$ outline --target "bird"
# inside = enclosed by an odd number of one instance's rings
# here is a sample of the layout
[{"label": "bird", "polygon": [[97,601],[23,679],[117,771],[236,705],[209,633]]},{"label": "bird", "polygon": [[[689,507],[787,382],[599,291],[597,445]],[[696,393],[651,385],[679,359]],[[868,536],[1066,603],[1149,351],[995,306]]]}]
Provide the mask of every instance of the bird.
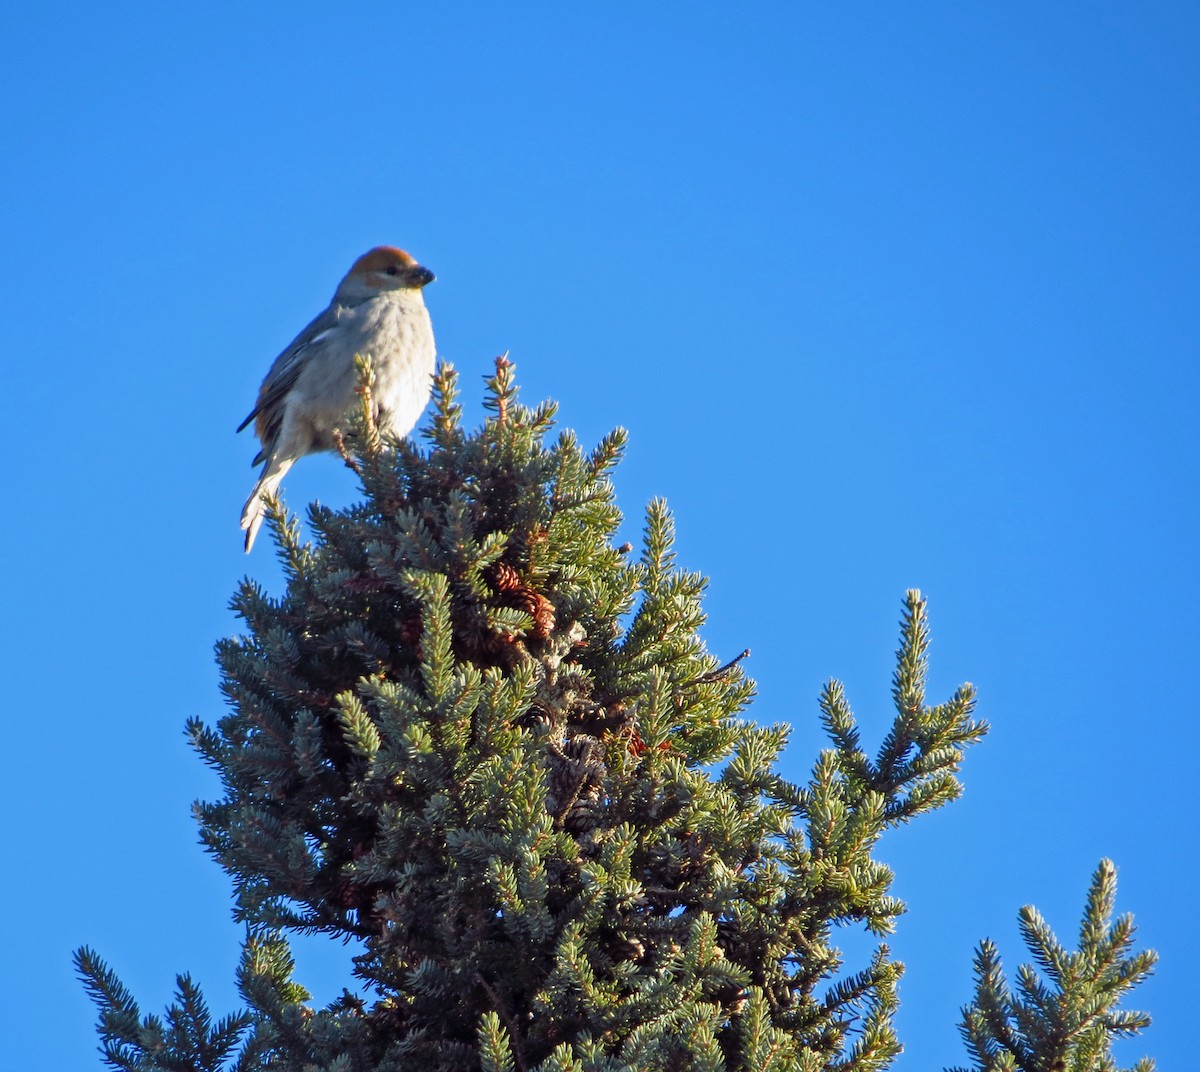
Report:
[{"label": "bird", "polygon": [[356,355],[370,358],[375,378],[372,391],[379,431],[398,438],[410,432],[429,400],[437,356],[431,322],[423,297],[423,290],[436,276],[402,249],[380,245],[360,256],[340,282],[327,308],[314,318],[275,359],[261,385],[256,404],[237,431],[253,423],[261,448],[251,464],[264,466],[242,512],[241,527],[245,532],[245,551],[249,554],[265,515],[266,498],[273,495],[293,463],[307,454],[335,449],[338,430],[347,424],[358,404]]}]

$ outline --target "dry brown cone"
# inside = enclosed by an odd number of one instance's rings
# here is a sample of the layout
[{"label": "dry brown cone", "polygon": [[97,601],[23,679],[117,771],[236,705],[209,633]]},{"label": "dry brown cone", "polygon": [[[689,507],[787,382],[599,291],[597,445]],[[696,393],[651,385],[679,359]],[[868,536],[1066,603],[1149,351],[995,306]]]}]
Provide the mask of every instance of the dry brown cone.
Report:
[{"label": "dry brown cone", "polygon": [[533,639],[546,639],[554,629],[556,618],[553,604],[544,596],[522,581],[520,571],[510,563],[498,560],[486,570],[485,577],[491,586],[503,599],[504,603],[528,614],[533,621],[529,634]]},{"label": "dry brown cone", "polygon": [[536,639],[544,639],[549,636],[556,622],[555,612],[552,603],[544,596],[527,586],[524,585],[510,594],[509,601],[513,606],[529,615],[534,621],[529,634]]},{"label": "dry brown cone", "polygon": [[520,575],[516,568],[507,562],[499,561],[491,566],[488,571],[488,579],[494,589],[501,593],[514,591],[521,587]]},{"label": "dry brown cone", "polygon": [[536,608],[533,613],[534,624],[533,635],[539,639],[546,639],[553,630],[556,623],[556,618],[553,604],[544,596],[539,593],[534,593],[536,604]]}]

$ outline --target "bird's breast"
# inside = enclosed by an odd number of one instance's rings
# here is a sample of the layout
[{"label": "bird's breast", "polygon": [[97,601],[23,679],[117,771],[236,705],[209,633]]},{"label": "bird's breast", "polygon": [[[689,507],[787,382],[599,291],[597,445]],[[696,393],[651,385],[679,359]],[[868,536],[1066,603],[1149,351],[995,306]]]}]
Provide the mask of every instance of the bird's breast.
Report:
[{"label": "bird's breast", "polygon": [[382,428],[397,436],[406,435],[418,420],[428,400],[436,361],[436,352],[431,322],[427,311],[419,296],[417,301],[381,298],[365,311],[362,327],[362,344],[355,352],[370,354],[375,376],[374,395]]}]

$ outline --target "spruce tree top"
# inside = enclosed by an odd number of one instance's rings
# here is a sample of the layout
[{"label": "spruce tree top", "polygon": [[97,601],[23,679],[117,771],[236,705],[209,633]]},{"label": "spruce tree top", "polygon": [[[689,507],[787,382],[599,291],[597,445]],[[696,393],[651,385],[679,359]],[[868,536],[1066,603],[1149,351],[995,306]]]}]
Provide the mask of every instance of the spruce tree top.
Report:
[{"label": "spruce tree top", "polygon": [[[884,936],[904,907],[889,894],[891,872],[871,856],[881,832],[954,799],[963,748],[983,735],[968,685],[938,707],[923,700],[927,633],[924,601],[908,593],[894,685],[896,716],[872,760],[838,684],[829,684],[820,703],[830,742],[805,786],[787,783],[774,768],[787,731],[741,718],[753,691],[737,660],[722,666],[701,641],[703,577],[675,566],[670,515],[661,501],[649,504],[641,555],[613,545],[620,518],[609,477],[625,442],[619,430],[586,454],[568,433],[548,444],[555,408],[518,405],[511,364],[500,358],[488,383],[488,418],[477,432],[462,429],[453,369],[439,370],[425,445],[381,442],[370,420],[370,367],[363,366],[364,421],[343,452],[361,479],[365,500],[346,511],[311,508],[312,543],[302,543],[298,521],[275,509],[276,536],[288,584],[278,599],[247,579],[232,602],[247,630],[217,646],[230,713],[214,727],[190,723],[194,744],[222,778],[223,798],[196,806],[203,841],[231,877],[247,938],[238,980],[247,1010],[215,1025],[187,977],[166,1020],[146,1017],[95,954],[83,953],[83,970],[102,1007],[102,1035],[110,1065],[146,1071],[159,1069],[500,1070],[860,1070],[884,1068],[899,1049],[891,1024],[899,966],[882,943],[869,963],[850,972],[832,941],[834,927],[856,923]],[[320,1009],[293,978],[286,935],[297,930],[354,940],[357,990]]]}]

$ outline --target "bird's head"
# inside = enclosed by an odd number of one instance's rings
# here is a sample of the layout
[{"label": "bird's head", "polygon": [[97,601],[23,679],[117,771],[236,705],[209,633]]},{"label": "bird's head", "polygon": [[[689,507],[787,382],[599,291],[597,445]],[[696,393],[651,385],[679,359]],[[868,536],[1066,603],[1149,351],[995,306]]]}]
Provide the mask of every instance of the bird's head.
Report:
[{"label": "bird's head", "polygon": [[365,300],[380,293],[392,291],[411,291],[416,292],[435,279],[434,274],[403,250],[382,245],[373,249],[358,258],[341,282],[335,295],[335,301],[349,303]]}]

